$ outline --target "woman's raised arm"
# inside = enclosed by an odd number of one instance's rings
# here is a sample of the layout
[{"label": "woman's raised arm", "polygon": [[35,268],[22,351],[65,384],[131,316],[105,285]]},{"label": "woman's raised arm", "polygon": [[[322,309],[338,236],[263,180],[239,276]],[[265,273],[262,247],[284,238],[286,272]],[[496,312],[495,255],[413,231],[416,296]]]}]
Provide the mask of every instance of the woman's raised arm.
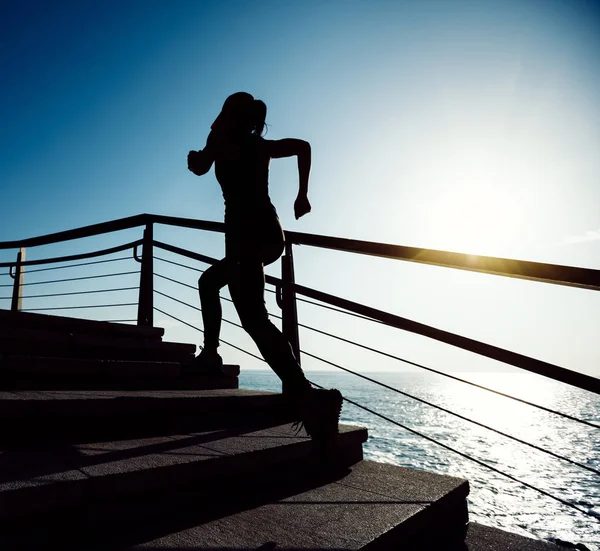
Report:
[{"label": "woman's raised arm", "polygon": [[311,211],[311,206],[308,200],[308,184],[311,165],[311,148],[309,143],[303,140],[290,138],[279,140],[263,140],[267,153],[270,158],[281,158],[297,156],[298,160],[299,184],[299,188],[298,195],[294,204],[295,217],[297,219]]}]

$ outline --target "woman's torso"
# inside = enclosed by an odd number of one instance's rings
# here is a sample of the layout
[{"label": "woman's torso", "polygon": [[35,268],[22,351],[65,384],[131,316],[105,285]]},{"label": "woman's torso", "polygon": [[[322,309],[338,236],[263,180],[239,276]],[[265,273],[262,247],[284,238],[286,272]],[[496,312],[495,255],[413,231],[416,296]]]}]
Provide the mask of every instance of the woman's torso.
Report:
[{"label": "woman's torso", "polygon": [[233,224],[259,222],[264,217],[276,216],[276,211],[270,200],[268,192],[269,158],[264,152],[262,145],[262,138],[252,135],[224,138],[218,141],[215,163],[215,175],[221,187],[225,203],[225,221],[228,225]]}]

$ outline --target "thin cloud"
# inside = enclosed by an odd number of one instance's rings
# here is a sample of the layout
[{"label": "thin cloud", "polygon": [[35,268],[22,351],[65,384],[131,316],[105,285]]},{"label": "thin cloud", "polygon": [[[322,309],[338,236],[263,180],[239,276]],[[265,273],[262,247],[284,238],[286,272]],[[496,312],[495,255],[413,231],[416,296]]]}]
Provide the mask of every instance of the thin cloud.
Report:
[{"label": "thin cloud", "polygon": [[596,230],[590,230],[586,232],[582,235],[566,237],[562,242],[566,244],[571,244],[582,243],[587,242],[600,241],[600,229]]}]

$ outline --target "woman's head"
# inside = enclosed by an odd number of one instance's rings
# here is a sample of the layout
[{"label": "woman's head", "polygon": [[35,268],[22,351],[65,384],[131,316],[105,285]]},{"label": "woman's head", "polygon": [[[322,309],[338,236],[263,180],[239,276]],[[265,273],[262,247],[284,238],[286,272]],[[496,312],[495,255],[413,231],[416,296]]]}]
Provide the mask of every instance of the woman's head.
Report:
[{"label": "woman's head", "polygon": [[252,95],[245,92],[238,92],[229,96],[225,101],[221,112],[210,128],[215,130],[224,129],[243,132],[248,132],[260,136],[264,132],[267,108],[265,103],[260,100],[256,100]]}]

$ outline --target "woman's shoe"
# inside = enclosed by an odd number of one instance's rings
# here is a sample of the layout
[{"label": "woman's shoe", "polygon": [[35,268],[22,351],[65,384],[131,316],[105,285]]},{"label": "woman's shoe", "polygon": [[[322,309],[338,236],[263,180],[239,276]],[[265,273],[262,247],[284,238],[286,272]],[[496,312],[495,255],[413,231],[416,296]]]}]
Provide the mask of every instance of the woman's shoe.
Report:
[{"label": "woman's shoe", "polygon": [[303,427],[313,442],[313,450],[316,456],[327,461],[335,460],[339,438],[339,418],[341,413],[343,398],[338,389],[313,389],[300,399],[297,412],[301,420],[292,425],[292,430],[296,429],[298,434]]},{"label": "woman's shoe", "polygon": [[224,375],[223,368],[223,361],[220,355],[215,351],[207,351],[203,349],[198,356],[196,356],[192,362],[186,366],[186,372],[190,374],[220,375]]}]

